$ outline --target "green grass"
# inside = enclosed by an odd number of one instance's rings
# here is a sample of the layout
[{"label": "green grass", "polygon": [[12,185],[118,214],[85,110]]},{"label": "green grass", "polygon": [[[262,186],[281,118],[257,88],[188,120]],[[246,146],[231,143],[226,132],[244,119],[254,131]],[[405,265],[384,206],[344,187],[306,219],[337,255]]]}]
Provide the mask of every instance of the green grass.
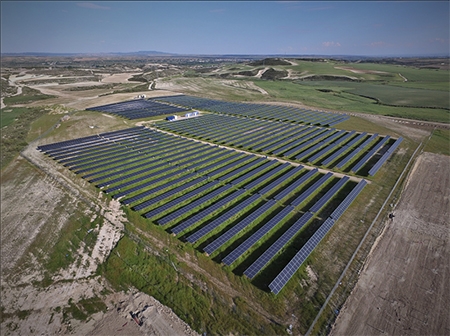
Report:
[{"label": "green grass", "polygon": [[0,119],[1,127],[9,126],[11,124],[23,113],[27,112],[29,110],[25,107],[16,107],[8,108],[9,107],[0,110]]},{"label": "green grass", "polygon": [[300,82],[299,80],[298,84],[312,86],[321,89],[329,90],[336,94],[346,92],[363,97],[375,99],[379,104],[388,105],[414,107],[427,107],[434,108],[449,109],[449,92],[447,91],[397,86],[387,84],[365,83],[357,83],[336,81],[328,82],[322,81]]},{"label": "green grass", "polygon": [[34,108],[29,108],[24,111],[21,110],[16,116],[15,120],[6,127],[2,127],[2,138],[0,143],[1,155],[1,168],[3,169],[15,157],[27,146],[27,138],[29,130],[31,124],[40,117],[48,113],[43,107],[36,107]]},{"label": "green grass", "polygon": [[437,129],[435,130],[434,130],[430,139],[426,144],[424,148],[424,151],[435,153],[439,154],[450,155],[450,130],[443,130]]},{"label": "green grass", "polygon": [[449,123],[450,121],[450,111],[442,109],[411,107],[403,107],[387,106],[379,104],[373,99],[363,97],[343,91],[322,92],[318,91],[316,87],[309,84],[300,83],[295,83],[287,81],[260,81],[258,80],[254,83],[267,91],[273,100],[286,101],[295,101],[300,102],[308,106],[313,106],[326,109],[345,111],[374,114],[413,119]]},{"label": "green grass", "polygon": [[52,127],[61,119],[62,115],[58,114],[45,114],[36,120],[31,124],[29,132],[26,138],[26,142],[30,142],[34,140],[43,134],[47,131]]},{"label": "green grass", "polygon": [[55,98],[55,96],[54,96],[43,94],[39,91],[25,86],[22,89],[22,94],[15,96],[9,97],[5,97],[4,100],[4,104],[8,106],[11,105],[23,104],[27,104],[33,102],[47,99],[51,98]]},{"label": "green grass", "polygon": [[[107,262],[104,266],[104,272],[109,281],[118,289],[126,289],[129,285],[133,285],[140,290],[153,296],[164,304],[169,305],[179,317],[186,321],[191,327],[199,332],[206,332],[210,334],[227,334],[231,333],[244,334],[282,334],[282,327],[268,322],[261,316],[252,311],[244,298],[238,299],[237,304],[225,296],[220,295],[220,290],[214,287],[208,287],[208,291],[202,290],[199,284],[210,281],[206,278],[196,273],[184,265],[177,262],[173,255],[169,252],[158,256],[145,251],[143,245],[137,243],[125,236],[120,240],[114,253],[109,257]],[[192,282],[186,277],[189,273],[197,280]],[[177,272],[173,266],[172,261],[176,266]]]}]

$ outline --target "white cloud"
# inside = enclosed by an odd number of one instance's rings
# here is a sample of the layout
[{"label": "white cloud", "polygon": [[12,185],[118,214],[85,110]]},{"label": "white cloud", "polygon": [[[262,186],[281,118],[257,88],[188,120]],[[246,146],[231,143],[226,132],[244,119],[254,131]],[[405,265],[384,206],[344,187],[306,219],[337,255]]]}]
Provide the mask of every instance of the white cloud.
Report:
[{"label": "white cloud", "polygon": [[110,9],[110,7],[102,6],[92,3],[88,2],[80,2],[82,3],[77,3],[77,6],[85,8],[93,9],[97,9],[108,10]]},{"label": "white cloud", "polygon": [[324,42],[323,41],[322,46],[327,48],[330,47],[341,47],[341,44],[338,42],[330,41],[332,42]]},{"label": "white cloud", "polygon": [[369,46],[374,48],[385,47],[386,45],[386,43],[382,41],[378,41],[376,42],[371,42],[369,45]]}]

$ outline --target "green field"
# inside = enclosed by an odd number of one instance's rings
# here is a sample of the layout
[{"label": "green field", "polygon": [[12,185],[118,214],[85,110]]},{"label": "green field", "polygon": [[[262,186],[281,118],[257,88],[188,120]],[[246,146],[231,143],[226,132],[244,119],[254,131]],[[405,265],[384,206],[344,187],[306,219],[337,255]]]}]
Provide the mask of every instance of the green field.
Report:
[{"label": "green field", "polygon": [[434,130],[430,139],[426,144],[424,148],[424,151],[440,154],[446,155],[450,155],[450,130],[441,130],[437,129],[435,130]]},{"label": "green field", "polygon": [[4,104],[8,106],[11,105],[23,104],[27,104],[33,102],[47,99],[52,98],[54,98],[54,96],[43,94],[39,91],[25,86],[22,89],[22,94],[16,96],[6,97],[4,99]]},{"label": "green field", "polygon": [[[174,80],[177,84],[185,88],[187,93],[206,96],[212,98],[230,100],[262,101],[275,100],[290,102],[297,102],[313,107],[354,112],[375,114],[428,121],[450,123],[450,116],[449,71],[445,70],[416,68],[411,66],[404,66],[388,64],[362,63],[351,63],[334,60],[310,61],[291,59],[297,65],[251,66],[245,63],[222,68],[219,77],[214,74],[208,73],[191,77],[186,72],[184,77],[189,77],[189,81],[182,82],[180,78],[167,78],[168,81]],[[264,68],[271,68],[277,71],[290,71],[290,77],[272,81],[256,78],[253,74]],[[249,82],[253,82],[257,86],[267,91],[268,95],[262,94],[250,89]],[[235,77],[243,71],[247,71],[248,75]],[[224,84],[224,80],[233,80],[234,84]],[[220,96],[215,92],[221,84]],[[230,91],[232,85],[236,88]]]},{"label": "green field", "polygon": [[[357,85],[357,83],[349,83],[345,82],[345,90],[331,82],[327,85],[321,86],[304,82],[297,84],[297,82],[281,81],[265,81],[259,80],[254,83],[267,91],[274,100],[286,101],[297,101],[309,106],[326,109],[364,113],[376,114],[404,118],[449,123],[450,121],[450,111],[442,108],[411,107],[399,106],[387,106],[380,104],[373,98],[368,98],[345,91],[350,89],[350,85]],[[444,95],[436,90],[436,94],[442,103],[445,99]],[[417,104],[426,103],[419,100],[414,100]],[[331,90],[328,92],[323,92],[318,90],[320,89]],[[385,90],[381,89],[380,92],[388,92]],[[412,96],[413,91],[409,90]],[[359,88],[361,91],[365,88]],[[406,90],[402,88],[395,89]]]}]

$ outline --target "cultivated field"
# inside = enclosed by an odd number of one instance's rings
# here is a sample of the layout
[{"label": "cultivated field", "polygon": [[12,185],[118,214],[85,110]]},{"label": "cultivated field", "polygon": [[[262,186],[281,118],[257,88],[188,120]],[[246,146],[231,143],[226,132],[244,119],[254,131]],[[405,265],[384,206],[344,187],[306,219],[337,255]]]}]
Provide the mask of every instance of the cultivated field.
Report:
[{"label": "cultivated field", "polygon": [[385,229],[375,244],[361,273],[358,283],[339,314],[331,335],[379,335],[383,334],[400,335],[445,335],[450,333],[450,317],[448,312],[450,273],[450,242],[449,231],[450,205],[449,201],[450,189],[450,160],[448,156],[427,153],[423,153],[417,160],[398,204],[393,211],[395,218],[387,221]]}]

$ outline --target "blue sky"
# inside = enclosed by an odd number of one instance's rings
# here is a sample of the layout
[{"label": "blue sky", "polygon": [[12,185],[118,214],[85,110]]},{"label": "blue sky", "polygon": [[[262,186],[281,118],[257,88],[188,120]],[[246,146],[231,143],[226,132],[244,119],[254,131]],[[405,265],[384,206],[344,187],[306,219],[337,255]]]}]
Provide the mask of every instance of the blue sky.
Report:
[{"label": "blue sky", "polygon": [[94,2],[74,2],[60,1],[38,2],[1,1],[1,53],[22,52],[88,53],[146,51],[150,50],[181,54],[242,54],[367,55],[372,56],[449,54],[449,2],[445,1],[374,1],[332,1],[328,2],[310,1],[301,2],[283,1],[196,1]]}]

